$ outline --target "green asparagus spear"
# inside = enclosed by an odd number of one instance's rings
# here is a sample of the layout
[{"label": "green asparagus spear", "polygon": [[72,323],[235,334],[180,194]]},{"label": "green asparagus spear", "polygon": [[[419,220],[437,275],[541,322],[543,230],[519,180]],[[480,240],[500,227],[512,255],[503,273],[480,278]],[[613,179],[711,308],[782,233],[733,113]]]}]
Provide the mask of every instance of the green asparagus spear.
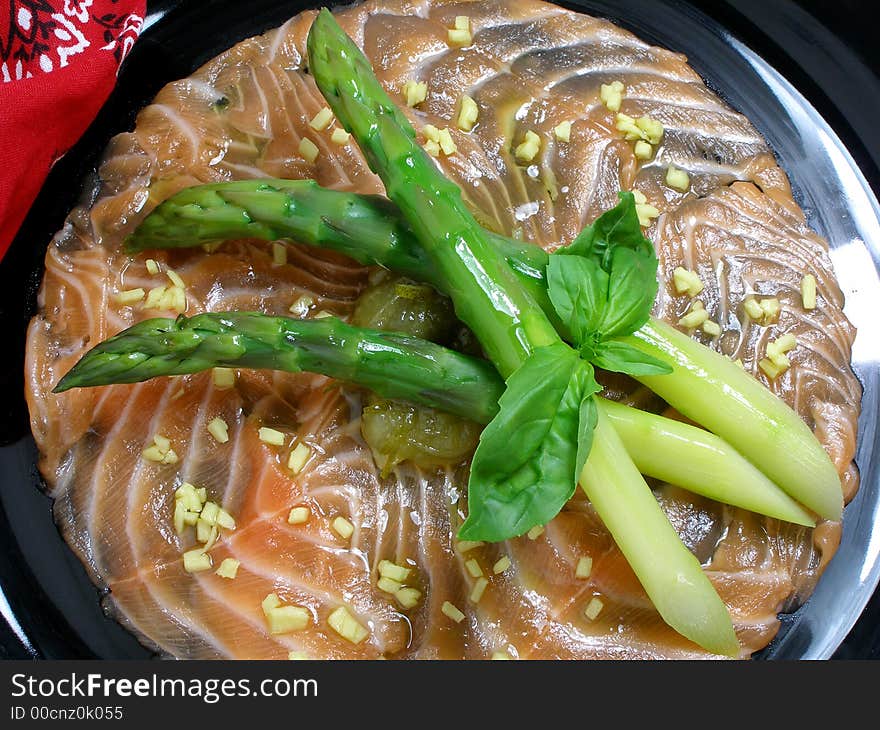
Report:
[{"label": "green asparagus spear", "polygon": [[[573,424],[579,440],[576,462],[579,473],[585,458],[583,443],[586,436],[597,443],[581,473],[599,512],[663,618],[680,633],[712,651],[733,655],[739,650],[729,614],[694,556],[683,546],[622,446],[612,426],[597,411],[579,357],[563,344],[546,316],[520,283],[464,205],[458,188],[444,177],[415,141],[415,132],[378,83],[367,60],[326,9],[321,11],[312,25],[307,42],[311,70],[319,88],[342,124],[354,135],[373,170],[383,179],[389,198],[397,204],[442,280],[460,319],[472,329],[496,367],[508,380],[508,387],[501,399],[499,415],[486,427],[470,473],[498,471],[503,477],[492,494],[491,509],[514,507],[525,512],[535,506],[522,499],[530,471],[539,480],[555,469]],[[547,400],[534,394],[549,387],[552,391],[551,415],[546,413]],[[480,452],[488,444],[502,443],[507,436],[507,448]],[[659,550],[665,559],[655,561],[646,552]],[[477,506],[469,489],[470,520]],[[518,402],[504,402],[511,392],[516,391]],[[605,506],[624,513],[612,516]],[[516,453],[521,445],[529,454]],[[562,375],[570,368],[567,384]]]},{"label": "green asparagus spear", "polygon": [[[130,250],[196,245],[221,238],[259,237],[268,240],[287,238],[349,254],[361,263],[384,266],[443,290],[443,282],[418,244],[414,234],[396,207],[383,198],[324,190],[311,181],[256,180],[192,187],[159,204],[129,239]],[[730,443],[791,495],[825,518],[838,519],[843,505],[840,481],[832,462],[801,418],[750,375],[721,356],[654,318],[629,340],[633,346],[673,366],[672,375],[638,377],[688,417],[704,425]],[[486,232],[531,295],[560,330],[561,326],[547,294],[545,273],[549,257],[541,248]]]},{"label": "green asparagus spear", "polygon": [[420,339],[394,333],[357,328],[331,317],[305,321],[253,313],[232,312],[203,314],[188,318],[146,320],[99,344],[74,366],[55,388],[58,393],[74,387],[143,381],[156,376],[195,373],[214,367],[236,367],[316,372],[364,386],[385,397],[403,398],[484,423],[495,415],[502,386],[492,365]]}]

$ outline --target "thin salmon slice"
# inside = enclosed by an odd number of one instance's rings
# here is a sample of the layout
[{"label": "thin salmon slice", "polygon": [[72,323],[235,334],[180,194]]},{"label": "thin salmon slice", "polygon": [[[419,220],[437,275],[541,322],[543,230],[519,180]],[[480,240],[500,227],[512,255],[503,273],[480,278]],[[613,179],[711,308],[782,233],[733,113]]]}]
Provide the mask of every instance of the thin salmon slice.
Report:
[{"label": "thin salmon slice", "polygon": [[[150,274],[147,259],[174,270],[185,282],[187,312],[252,310],[284,315],[303,294],[314,298],[316,310],[347,317],[369,271],[340,256],[291,244],[285,264],[274,263],[270,243],[246,240],[223,243],[218,249],[124,254],[122,240],[163,198],[198,183],[262,177],[313,178],[326,187],[369,193],[384,192],[354,143],[338,145],[308,123],[325,105],[305,67],[305,38],[314,14],[306,11],[267,34],[241,42],[185,79],[167,85],[139,116],[134,130],[112,139],[95,183],[49,246],[38,312],[29,329],[26,370],[32,427],[59,528],[105,593],[106,608],[156,652],[182,658],[286,658],[290,652],[317,658],[706,658],[711,656],[665,626],[585,496],[578,494],[540,535],[480,547],[455,542],[454,536],[466,513],[467,463],[429,472],[404,463],[383,477],[360,434],[361,393],[319,375],[237,371],[233,388],[220,388],[210,373],[52,394],[53,386],[89,347],[146,317],[177,314],[117,303],[117,291],[168,285],[164,274]],[[696,271],[704,283],[703,304],[724,331],[718,339],[695,334],[764,380],[812,426],[842,475],[846,499],[854,495],[859,478],[852,464],[861,389],[849,366],[854,331],[846,318],[825,242],[810,230],[766,144],[750,123],[710,92],[680,54],[651,46],[607,22],[534,0],[410,3],[374,0],[337,13],[342,25],[366,51],[387,91],[404,107],[403,86],[410,79],[428,83],[427,101],[405,111],[415,126],[449,127],[459,152],[437,160],[484,226],[554,250],[615,202],[618,190],[639,190],[661,214],[647,229],[658,249],[662,282],[680,265]],[[826,522],[811,530],[766,519],[657,483],[659,502],[730,608],[744,657],[767,645],[778,629],[777,613],[807,598],[839,542],[840,524]],[[198,546],[192,527],[178,535],[173,526],[174,491],[185,481],[201,488],[236,519],[209,551],[215,568],[228,558],[239,562],[235,579],[183,569],[182,553]],[[625,85],[622,113],[659,119],[667,130],[651,161],[638,160],[599,97],[600,86],[617,80]],[[798,336],[791,370],[770,383],[757,367],[768,342],[783,332]],[[305,629],[272,635],[261,605],[268,594],[309,612]],[[409,607],[377,585],[383,559],[410,568],[405,584],[420,593]],[[779,323],[760,327],[743,314],[743,300],[751,294],[780,299]],[[625,379],[606,378],[606,393],[656,410],[664,406]],[[675,324],[690,302],[664,284],[654,313]],[[477,127],[468,134],[455,128],[458,99],[466,92],[481,108]],[[330,615],[342,606],[368,632],[355,643],[332,629]],[[475,42],[466,49],[450,48],[446,34],[458,15],[470,16]],[[528,130],[541,135],[542,151],[530,165],[518,162],[513,151]],[[178,460],[162,465],[142,456],[157,434],[169,439]],[[799,301],[799,282],[806,272],[817,278],[820,307],[806,312]],[[686,194],[664,183],[670,163],[688,172],[691,185]],[[308,445],[309,459],[297,474],[286,467],[295,444]],[[229,425],[229,441],[220,444],[206,428],[218,416]],[[282,447],[259,440],[263,425],[285,434]],[[298,147],[306,137],[320,150],[315,162],[305,160]],[[553,130],[562,121],[572,122],[570,142],[557,140]],[[288,524],[292,507],[308,507],[307,522]],[[348,537],[333,527],[340,517],[353,527]],[[592,560],[588,577],[576,575],[583,558]]]}]

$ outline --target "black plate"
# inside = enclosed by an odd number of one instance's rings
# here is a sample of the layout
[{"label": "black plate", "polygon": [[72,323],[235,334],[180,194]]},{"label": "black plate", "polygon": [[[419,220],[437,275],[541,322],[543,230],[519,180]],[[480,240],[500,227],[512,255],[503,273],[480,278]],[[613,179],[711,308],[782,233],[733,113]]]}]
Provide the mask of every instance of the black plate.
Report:
[{"label": "black plate", "polygon": [[[34,311],[46,245],[78,198],[84,180],[93,172],[109,137],[132,126],[135,115],[166,82],[180,78],[237,41],[277,25],[311,3],[270,0],[197,0],[196,2],[149,2],[148,26],[123,67],[116,90],[79,144],[55,166],[5,260],[0,265],[0,316],[8,342],[0,367],[0,383],[5,394],[0,429],[0,610],[0,657],[71,658],[145,658],[150,655],[134,638],[101,611],[98,593],[58,534],[35,467],[36,451],[29,430],[22,381],[25,327]],[[880,257],[876,202],[864,179],[878,188],[880,151],[873,142],[880,113],[880,85],[869,64],[853,49],[870,47],[866,4],[855,0],[828,2],[794,3],[782,0],[687,3],[670,0],[585,0],[563,3],[611,19],[651,42],[684,52],[708,83],[751,119],[775,148],[813,225],[835,243],[862,244],[870,276],[858,279],[876,297],[876,266]],[[877,359],[869,347],[856,367],[868,390],[858,458],[865,482],[857,500],[845,513],[844,543],[812,599],[794,615],[786,617],[779,637],[760,656],[768,659],[830,656],[880,657],[879,601],[876,596],[848,640],[838,646],[866,603],[880,575],[876,526],[878,483],[871,456],[875,438]],[[821,184],[804,174],[815,144],[827,144],[822,153],[832,159],[844,183],[833,186],[834,202],[826,197]],[[849,45],[803,10],[805,5],[845,24],[856,43]],[[862,309],[871,303],[864,290],[846,286],[851,265],[844,261],[843,287]],[[877,343],[868,326],[859,335]],[[851,14],[862,7],[862,24]]]}]

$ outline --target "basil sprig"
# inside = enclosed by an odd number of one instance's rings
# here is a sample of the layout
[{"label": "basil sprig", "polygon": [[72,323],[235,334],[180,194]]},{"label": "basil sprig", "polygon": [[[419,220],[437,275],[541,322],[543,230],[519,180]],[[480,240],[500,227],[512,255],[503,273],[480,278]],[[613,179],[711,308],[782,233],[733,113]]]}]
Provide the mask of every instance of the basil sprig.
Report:
[{"label": "basil sprig", "polygon": [[469,515],[458,532],[459,539],[499,541],[520,535],[553,519],[572,496],[591,448],[597,417],[595,394],[602,390],[596,381],[593,366],[633,375],[669,373],[669,366],[637,350],[621,339],[639,329],[649,317],[657,291],[657,261],[652,243],[642,234],[632,193],[621,192],[620,203],[583,230],[573,242],[550,257],[547,272],[548,294],[577,351],[560,343],[535,349],[530,356],[508,379],[506,391],[499,400],[499,412],[484,430],[472,462],[468,490]]}]

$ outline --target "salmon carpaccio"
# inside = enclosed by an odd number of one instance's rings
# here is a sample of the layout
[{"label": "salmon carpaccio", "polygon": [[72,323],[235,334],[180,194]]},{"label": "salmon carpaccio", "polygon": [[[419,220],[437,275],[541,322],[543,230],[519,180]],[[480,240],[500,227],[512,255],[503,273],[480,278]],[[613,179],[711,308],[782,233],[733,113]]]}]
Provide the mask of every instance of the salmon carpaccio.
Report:
[{"label": "salmon carpaccio", "polygon": [[[337,145],[308,123],[325,104],[307,71],[304,40],[314,14],[306,11],[264,35],[241,42],[187,78],[167,85],[137,119],[135,130],[112,139],[94,185],[49,246],[38,314],[30,326],[26,368],[32,426],[59,527],[105,593],[106,608],[157,652],[181,658],[285,658],[291,650],[316,658],[487,658],[500,651],[514,658],[675,658],[711,656],[664,625],[588,502],[579,494],[534,541],[526,537],[460,552],[453,537],[466,509],[466,464],[428,473],[405,464],[382,478],[359,432],[359,393],[321,376],[242,370],[233,389],[217,389],[209,373],[51,395],[53,386],[88,348],[139,320],[168,313],[117,304],[114,292],[163,283],[145,269],[148,256],[174,268],[186,282],[187,312],[253,310],[282,315],[305,293],[315,299],[315,308],[345,317],[366,282],[368,270],[338,255],[292,245],[284,265],[273,265],[270,243],[231,241],[216,249],[125,255],[121,241],[163,198],[194,184],[255,177],[313,178],[326,187],[370,193],[383,191],[354,144]],[[706,287],[700,298],[724,334],[705,341],[765,380],[756,365],[768,341],[787,331],[798,337],[790,369],[770,386],[809,422],[841,473],[847,500],[859,481],[853,462],[861,390],[849,366],[853,336],[824,241],[811,231],[767,145],[750,123],[719,100],[679,54],[650,46],[610,23],[533,0],[454,3],[375,0],[337,13],[340,23],[365,51],[385,87],[402,107],[405,81],[427,81],[429,97],[418,109],[404,109],[415,126],[450,127],[459,152],[437,162],[463,189],[466,202],[486,227],[552,249],[568,241],[626,190],[640,190],[662,213],[648,230],[660,257],[661,290],[654,313],[675,324],[689,304],[667,282],[678,265],[698,271]],[[667,485],[653,484],[658,498],[686,544],[695,552],[731,612],[744,657],[767,645],[779,628],[778,615],[807,598],[839,542],[840,523],[821,523],[814,531],[724,506]],[[195,546],[194,535],[178,536],[171,523],[175,488],[185,481],[202,487],[238,521],[211,551],[215,567],[227,556],[241,561],[236,579],[183,571],[181,553]],[[627,87],[621,112],[658,119],[667,130],[653,160],[640,164],[599,98],[599,85],[619,80]],[[385,559],[409,564],[422,600],[407,612],[376,587],[378,563]],[[260,604],[270,592],[312,613],[306,630],[270,635]],[[257,438],[264,423],[310,445],[313,456],[299,475],[286,470],[289,447],[272,447]],[[748,294],[779,297],[784,307],[778,324],[764,328],[748,321],[741,303]],[[343,604],[370,632],[366,641],[352,644],[329,627],[328,614]],[[479,123],[470,134],[455,130],[456,102],[466,92],[480,105]],[[518,165],[511,151],[528,129],[539,133],[544,144],[533,165]],[[155,433],[168,437],[180,460],[165,466],[141,458]],[[470,16],[475,42],[465,49],[449,48],[446,32],[458,15]],[[809,312],[801,307],[799,285],[806,272],[817,276],[819,305]],[[692,185],[687,195],[663,183],[670,162],[689,172]],[[478,604],[467,600],[475,580],[464,564],[476,559],[489,584]],[[220,445],[205,428],[218,415],[229,424],[230,440]],[[613,381],[612,396],[643,403],[646,394]],[[288,525],[288,511],[299,504],[312,510],[307,524]],[[338,515],[355,525],[352,537],[343,541],[330,526]],[[319,157],[309,164],[297,150],[304,136],[318,145]],[[570,143],[557,142],[552,129],[562,121],[573,121]],[[592,622],[582,611],[594,595],[605,607]],[[594,558],[589,579],[574,577],[581,556]],[[457,623],[440,609],[448,600],[466,615]],[[511,566],[497,575],[492,567],[505,555]]]}]

